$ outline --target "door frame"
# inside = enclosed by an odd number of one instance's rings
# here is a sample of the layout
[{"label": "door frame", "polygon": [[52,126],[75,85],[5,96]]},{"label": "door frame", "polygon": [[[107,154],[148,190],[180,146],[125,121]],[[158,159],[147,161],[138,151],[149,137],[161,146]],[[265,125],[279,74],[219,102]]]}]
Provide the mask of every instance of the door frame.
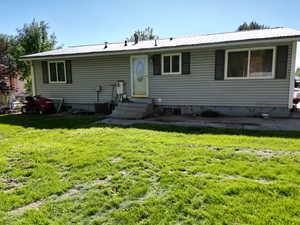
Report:
[{"label": "door frame", "polygon": [[[131,89],[131,96],[134,97],[146,98],[149,97],[149,73],[148,66],[149,62],[148,59],[148,55],[133,55],[131,56],[130,57],[130,71]],[[134,76],[133,63],[133,59],[138,58],[140,58],[143,57],[145,58],[146,65],[145,63],[145,69],[146,75],[145,73],[146,89],[146,95],[134,95]]]}]

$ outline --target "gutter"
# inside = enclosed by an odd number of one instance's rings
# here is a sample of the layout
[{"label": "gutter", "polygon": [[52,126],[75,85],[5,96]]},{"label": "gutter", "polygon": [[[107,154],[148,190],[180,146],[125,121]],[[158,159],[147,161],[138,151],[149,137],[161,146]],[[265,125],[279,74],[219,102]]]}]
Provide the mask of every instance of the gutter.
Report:
[{"label": "gutter", "polygon": [[83,57],[98,56],[117,55],[132,54],[147,53],[151,53],[160,52],[164,50],[172,51],[173,50],[186,50],[198,48],[216,47],[220,47],[233,46],[243,44],[268,43],[276,42],[280,41],[283,42],[300,41],[300,34],[295,36],[285,37],[271,38],[249,39],[234,41],[228,41],[216,43],[193,44],[191,45],[183,45],[164,47],[147,48],[143,48],[135,50],[127,50],[113,51],[101,52],[95,51],[97,52],[77,53],[65,54],[40,56],[36,56],[28,57],[24,56],[20,57],[20,61],[42,60],[62,58],[72,58]]}]

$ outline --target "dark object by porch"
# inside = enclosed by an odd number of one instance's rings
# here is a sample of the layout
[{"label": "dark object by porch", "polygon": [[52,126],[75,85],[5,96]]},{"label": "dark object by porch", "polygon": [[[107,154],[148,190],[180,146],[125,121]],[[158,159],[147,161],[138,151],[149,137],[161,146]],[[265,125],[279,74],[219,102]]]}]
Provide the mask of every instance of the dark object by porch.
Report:
[{"label": "dark object by porch", "polygon": [[201,113],[202,118],[203,117],[219,117],[220,115],[220,113],[216,111],[211,110],[207,110]]},{"label": "dark object by porch", "polygon": [[98,113],[107,115],[111,114],[111,113],[113,109],[113,105],[109,103],[96,103],[95,106],[95,113]]}]

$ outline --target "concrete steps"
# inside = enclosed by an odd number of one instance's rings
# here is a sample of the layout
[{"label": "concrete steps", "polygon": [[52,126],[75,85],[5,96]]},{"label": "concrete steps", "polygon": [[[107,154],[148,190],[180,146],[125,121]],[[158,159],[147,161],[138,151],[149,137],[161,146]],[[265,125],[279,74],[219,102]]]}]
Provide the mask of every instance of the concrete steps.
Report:
[{"label": "concrete steps", "polygon": [[110,116],[111,118],[126,119],[142,119],[150,115],[153,111],[153,104],[151,103],[140,103],[130,102],[128,103],[119,103],[117,107],[115,109]]}]

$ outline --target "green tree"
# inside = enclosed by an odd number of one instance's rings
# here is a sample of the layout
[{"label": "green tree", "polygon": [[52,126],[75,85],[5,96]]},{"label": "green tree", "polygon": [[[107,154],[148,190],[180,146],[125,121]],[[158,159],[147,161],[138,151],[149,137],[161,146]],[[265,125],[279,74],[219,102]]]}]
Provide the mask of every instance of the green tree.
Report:
[{"label": "green tree", "polygon": [[9,49],[11,41],[12,41],[13,37],[4,34],[0,34],[0,91],[3,95],[9,92],[9,90],[13,88],[10,83],[11,78],[16,76],[18,74],[16,65],[9,53]]},{"label": "green tree", "polygon": [[31,89],[31,80],[30,67],[29,63],[20,60],[20,56],[30,54],[46,51],[54,49],[57,42],[55,34],[49,34],[49,30],[50,28],[48,24],[44,21],[38,22],[34,20],[29,24],[24,24],[23,28],[17,30],[17,35],[12,40],[9,48],[9,52],[17,65],[18,71],[22,73],[22,79],[27,81],[26,89]]},{"label": "green tree", "polygon": [[139,36],[139,40],[151,40],[159,38],[158,36],[154,34],[153,28],[149,27],[144,28],[146,29],[140,30],[136,30],[133,35],[129,38],[127,38],[127,40],[132,41],[134,41],[134,34],[137,34]]},{"label": "green tree", "polygon": [[271,27],[261,24],[260,24],[254,21],[250,22],[249,24],[246,22],[245,22],[238,27],[237,31],[249,30],[262,29],[267,29]]}]

